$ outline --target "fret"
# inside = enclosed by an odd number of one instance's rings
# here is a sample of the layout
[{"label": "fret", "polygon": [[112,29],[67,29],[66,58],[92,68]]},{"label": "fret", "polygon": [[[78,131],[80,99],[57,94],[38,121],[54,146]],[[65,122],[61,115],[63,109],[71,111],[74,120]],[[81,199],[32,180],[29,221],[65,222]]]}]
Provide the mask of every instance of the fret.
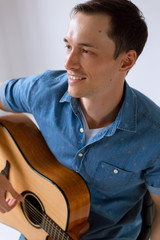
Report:
[{"label": "fret", "polygon": [[58,232],[59,234],[58,227],[56,224],[54,231],[53,232],[53,227],[52,230],[52,236],[55,240],[56,239],[58,235],[57,236]]},{"label": "fret", "polygon": [[60,238],[61,234],[60,236],[60,231],[58,231],[57,235],[57,239],[61,239]]},{"label": "fret", "polygon": [[53,226],[52,223],[51,219],[49,220],[50,226],[50,228],[48,230],[49,236],[53,236],[53,234],[57,231],[55,231]]},{"label": "fret", "polygon": [[67,234],[66,233],[66,232],[57,225],[45,212],[43,215],[43,216],[41,224],[42,229],[46,232],[47,232],[49,236],[53,238],[55,240],[74,240]]}]

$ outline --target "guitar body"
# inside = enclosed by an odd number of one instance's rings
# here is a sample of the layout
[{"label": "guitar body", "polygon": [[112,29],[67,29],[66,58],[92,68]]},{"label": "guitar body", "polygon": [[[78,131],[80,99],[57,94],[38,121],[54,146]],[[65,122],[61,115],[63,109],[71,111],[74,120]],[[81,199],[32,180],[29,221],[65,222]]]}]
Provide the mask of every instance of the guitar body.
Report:
[{"label": "guitar body", "polygon": [[[40,132],[33,122],[23,114],[11,114],[0,118],[0,171],[3,170],[17,192],[22,193],[24,197],[24,202],[16,204],[16,207],[9,212],[4,214],[0,213],[0,222],[1,222],[16,229],[24,235],[29,240],[48,240],[71,239],[78,239],[88,231],[88,222],[87,222],[90,206],[90,198],[87,186],[81,177],[73,171],[61,165],[55,158],[47,146]],[[7,197],[13,198],[7,193]]]}]

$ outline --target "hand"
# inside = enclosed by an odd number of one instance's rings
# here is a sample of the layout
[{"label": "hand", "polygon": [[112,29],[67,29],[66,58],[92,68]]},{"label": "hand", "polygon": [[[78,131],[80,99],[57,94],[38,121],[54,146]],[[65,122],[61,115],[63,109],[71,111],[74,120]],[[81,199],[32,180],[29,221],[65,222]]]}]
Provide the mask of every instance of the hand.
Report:
[{"label": "hand", "polygon": [[[0,212],[3,213],[7,212],[14,208],[15,204],[16,206],[17,201],[23,201],[23,196],[16,192],[7,178],[1,173],[0,174]],[[14,197],[11,199],[5,199],[5,193],[7,192],[12,193],[10,194]]]}]

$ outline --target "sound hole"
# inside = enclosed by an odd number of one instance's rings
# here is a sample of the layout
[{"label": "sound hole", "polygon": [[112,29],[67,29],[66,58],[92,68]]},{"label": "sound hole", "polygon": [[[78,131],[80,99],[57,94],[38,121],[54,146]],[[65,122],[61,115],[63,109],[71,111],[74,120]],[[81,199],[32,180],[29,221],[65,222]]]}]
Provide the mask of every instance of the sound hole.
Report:
[{"label": "sound hole", "polygon": [[29,222],[32,225],[37,228],[41,228],[42,220],[43,222],[44,208],[42,202],[40,200],[34,193],[30,192],[23,192],[24,200],[21,204],[22,209],[26,218]]}]

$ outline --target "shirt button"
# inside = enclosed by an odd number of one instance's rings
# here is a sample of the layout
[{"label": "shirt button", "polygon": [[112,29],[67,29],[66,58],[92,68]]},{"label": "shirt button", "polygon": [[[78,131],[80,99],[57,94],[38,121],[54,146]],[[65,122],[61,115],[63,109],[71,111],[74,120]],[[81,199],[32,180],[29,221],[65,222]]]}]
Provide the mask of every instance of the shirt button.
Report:
[{"label": "shirt button", "polygon": [[80,132],[83,133],[84,131],[84,129],[82,128],[80,128]]},{"label": "shirt button", "polygon": [[115,168],[113,172],[116,174],[118,173],[118,170],[116,169]]},{"label": "shirt button", "polygon": [[79,153],[78,156],[81,157],[83,156],[83,153]]}]

